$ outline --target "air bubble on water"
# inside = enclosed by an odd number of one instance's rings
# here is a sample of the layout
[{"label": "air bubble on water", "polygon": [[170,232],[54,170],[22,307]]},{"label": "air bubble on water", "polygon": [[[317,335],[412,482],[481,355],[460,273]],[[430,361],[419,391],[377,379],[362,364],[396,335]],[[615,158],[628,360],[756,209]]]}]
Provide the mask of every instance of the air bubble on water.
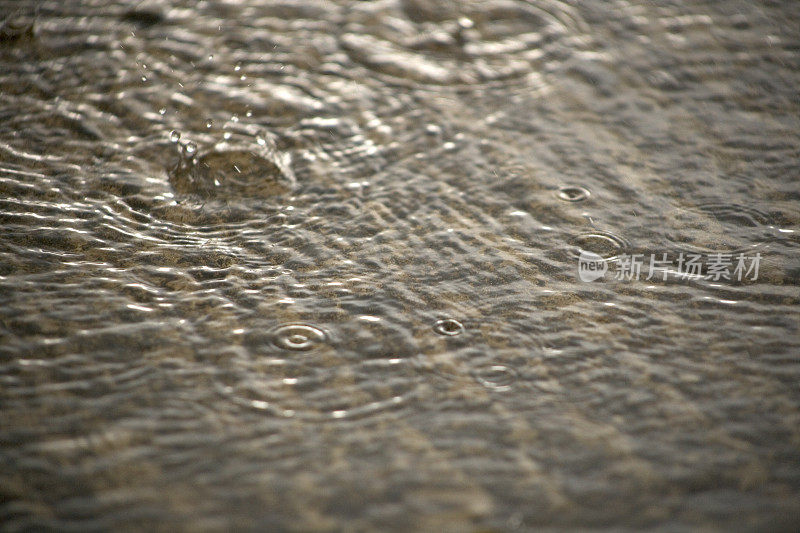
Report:
[{"label": "air bubble on water", "polygon": [[241,70],[241,65],[242,64],[238,63],[234,66],[234,71],[238,72],[239,71]]},{"label": "air bubble on water", "polygon": [[210,119],[208,119],[205,124],[207,129],[210,129],[212,127],[213,123],[214,122]]},{"label": "air bubble on water", "polygon": [[252,118],[252,111],[248,110],[246,113],[246,117],[250,118],[251,116]]},{"label": "air bubble on water", "polygon": [[163,108],[159,109],[159,114],[163,116],[166,112],[166,108]]},{"label": "air bubble on water", "polygon": [[238,115],[235,114],[231,116],[231,122],[237,123],[239,122],[239,118]]},{"label": "air bubble on water", "polygon": [[223,137],[225,140],[229,140],[232,136],[233,135],[229,132],[225,132],[223,135]]},{"label": "air bubble on water", "polygon": [[213,54],[209,54],[208,59],[209,61],[213,61],[214,58]]},{"label": "air bubble on water", "polygon": [[458,19],[458,24],[461,29],[470,29],[474,27],[474,21],[467,17],[462,17]]},{"label": "air bubble on water", "polygon": [[266,145],[266,141],[263,137],[259,136],[257,136],[256,139],[257,144],[261,146],[265,146]]},{"label": "air bubble on water", "polygon": [[172,130],[169,135],[169,138],[172,143],[178,143],[181,137],[181,133],[180,132],[176,130]]},{"label": "air bubble on water", "polygon": [[187,156],[191,158],[196,153],[197,149],[197,145],[193,142],[189,141],[184,147],[184,150]]}]

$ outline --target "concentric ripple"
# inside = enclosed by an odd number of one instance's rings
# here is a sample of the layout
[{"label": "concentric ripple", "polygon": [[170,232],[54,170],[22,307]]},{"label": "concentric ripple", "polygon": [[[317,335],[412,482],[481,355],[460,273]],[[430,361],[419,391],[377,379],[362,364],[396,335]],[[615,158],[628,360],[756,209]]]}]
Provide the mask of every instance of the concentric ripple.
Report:
[{"label": "concentric ripple", "polygon": [[664,233],[670,244],[678,249],[699,252],[723,252],[740,253],[762,247],[775,237],[776,231],[770,216],[755,208],[738,204],[707,203],[675,210],[666,217]]},{"label": "concentric ripple", "polygon": [[326,341],[327,337],[326,333],[321,329],[311,325],[303,324],[286,324],[275,329],[272,333],[273,342],[277,347],[289,350],[300,351],[310,350],[317,345]]},{"label": "concentric ripple", "polygon": [[412,360],[404,358],[381,358],[352,362],[336,359],[319,360],[314,358],[289,361],[277,359],[240,364],[228,370],[218,383],[219,392],[234,404],[278,417],[320,422],[371,416],[407,405],[410,400],[422,393],[419,370]]},{"label": "concentric ripple", "polygon": [[[585,2],[558,0],[96,0],[76,1],[0,0],[0,509],[2,531],[163,529],[238,530],[482,531],[623,528],[646,523],[654,529],[791,530],[800,509],[797,439],[798,388],[798,157],[799,12],[796,2]],[[679,249],[752,249],[762,252],[756,284],[724,279],[700,282],[703,273],[674,268]],[[580,250],[611,258],[623,253],[670,253],[648,283],[645,256],[640,281],[580,282]]]},{"label": "concentric ripple", "polygon": [[620,254],[630,248],[630,244],[625,239],[614,233],[607,231],[600,231],[598,230],[577,235],[570,240],[570,243],[573,247],[573,255],[578,258],[582,252],[591,252],[607,260],[614,260]]},{"label": "concentric ripple", "polygon": [[517,371],[510,367],[498,364],[489,364],[480,366],[472,370],[472,374],[479,383],[490,389],[501,391],[506,391],[510,390],[518,379],[518,375]]},{"label": "concentric ripple", "polygon": [[440,335],[451,336],[461,335],[464,331],[464,327],[462,323],[454,319],[449,318],[437,321],[434,325],[434,331]]},{"label": "concentric ripple", "polygon": [[558,189],[556,194],[559,199],[569,202],[579,202],[587,200],[590,196],[590,191],[587,189],[579,186],[570,185],[564,186]]},{"label": "concentric ripple", "polygon": [[525,76],[533,71],[536,64],[570,55],[577,40],[569,41],[570,33],[578,33],[577,17],[551,2],[546,9],[533,3],[511,0],[470,1],[457,3],[433,1],[403,0],[395,2],[374,2],[353,9],[340,39],[341,45],[353,60],[383,75],[435,85],[471,84]]}]

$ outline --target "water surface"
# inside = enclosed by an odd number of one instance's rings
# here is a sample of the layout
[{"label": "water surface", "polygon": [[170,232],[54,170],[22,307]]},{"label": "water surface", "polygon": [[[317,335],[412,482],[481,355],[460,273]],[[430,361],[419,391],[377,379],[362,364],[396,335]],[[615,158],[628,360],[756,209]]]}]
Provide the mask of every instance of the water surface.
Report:
[{"label": "water surface", "polygon": [[[340,530],[520,531],[547,529],[792,530],[800,519],[800,289],[800,104],[800,4],[789,2],[564,2],[555,0],[205,1],[0,1],[0,302],[0,522],[3,530]],[[761,254],[757,279],[710,279],[681,273],[680,254]],[[652,279],[613,279],[628,254],[668,256]],[[605,279],[583,283],[577,273],[582,251],[610,259]]]}]

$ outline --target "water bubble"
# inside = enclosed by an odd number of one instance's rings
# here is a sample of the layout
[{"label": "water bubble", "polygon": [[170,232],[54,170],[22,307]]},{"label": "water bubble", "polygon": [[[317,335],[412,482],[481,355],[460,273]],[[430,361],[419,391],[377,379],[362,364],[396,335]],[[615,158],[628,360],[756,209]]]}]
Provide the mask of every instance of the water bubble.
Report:
[{"label": "water bubble", "polygon": [[437,333],[442,335],[453,336],[461,334],[464,330],[464,326],[458,321],[454,319],[443,319],[436,322],[433,329]]},{"label": "water bubble", "polygon": [[241,65],[242,64],[238,63],[234,66],[234,71],[238,72],[239,71],[241,70]]},{"label": "water bubble", "polygon": [[214,122],[210,119],[208,119],[205,124],[207,129],[210,129],[212,127],[213,123]]},{"label": "water bubble", "polygon": [[180,132],[176,130],[172,130],[169,135],[169,138],[172,143],[176,143],[180,140],[181,136]]},{"label": "water bubble", "polygon": [[234,123],[238,123],[239,122],[239,118],[238,115],[234,114],[235,115],[232,115],[230,120]]},{"label": "water bubble", "polygon": [[579,186],[563,186],[557,190],[557,197],[562,200],[570,202],[578,202],[583,201],[589,198],[590,194],[589,190]]},{"label": "water bubble", "polygon": [[246,113],[246,117],[250,118],[253,115],[252,111],[248,110]]},{"label": "water bubble", "polygon": [[458,19],[458,24],[461,29],[470,29],[474,27],[474,21],[467,17],[462,17]]},{"label": "water bubble", "polygon": [[189,142],[185,145],[184,149],[187,156],[192,157],[197,151],[197,145],[193,142]]},{"label": "water bubble", "polygon": [[518,374],[514,369],[503,365],[495,364],[493,365],[487,365],[479,367],[473,370],[472,374],[477,381],[484,386],[499,391],[503,391],[510,390],[512,386],[518,379]]},{"label": "water bubble", "polygon": [[265,146],[266,145],[266,141],[263,137],[259,136],[257,136],[256,139],[257,144],[261,146]]},{"label": "water bubble", "polygon": [[274,330],[272,336],[274,345],[284,349],[299,351],[310,350],[318,344],[324,342],[327,337],[323,330],[313,326],[304,324],[289,324],[278,327]]},{"label": "water bubble", "polygon": [[159,114],[163,116],[166,112],[166,108],[163,108],[159,109]]}]

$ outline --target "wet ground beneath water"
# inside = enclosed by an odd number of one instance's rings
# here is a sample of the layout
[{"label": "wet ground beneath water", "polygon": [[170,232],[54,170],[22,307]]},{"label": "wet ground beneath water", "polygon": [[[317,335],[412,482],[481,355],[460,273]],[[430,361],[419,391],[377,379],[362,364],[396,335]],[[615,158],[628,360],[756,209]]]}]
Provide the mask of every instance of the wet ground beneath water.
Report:
[{"label": "wet ground beneath water", "polygon": [[0,530],[507,531],[601,529],[791,531],[800,521],[800,2],[479,0],[1,1],[0,41]]}]

